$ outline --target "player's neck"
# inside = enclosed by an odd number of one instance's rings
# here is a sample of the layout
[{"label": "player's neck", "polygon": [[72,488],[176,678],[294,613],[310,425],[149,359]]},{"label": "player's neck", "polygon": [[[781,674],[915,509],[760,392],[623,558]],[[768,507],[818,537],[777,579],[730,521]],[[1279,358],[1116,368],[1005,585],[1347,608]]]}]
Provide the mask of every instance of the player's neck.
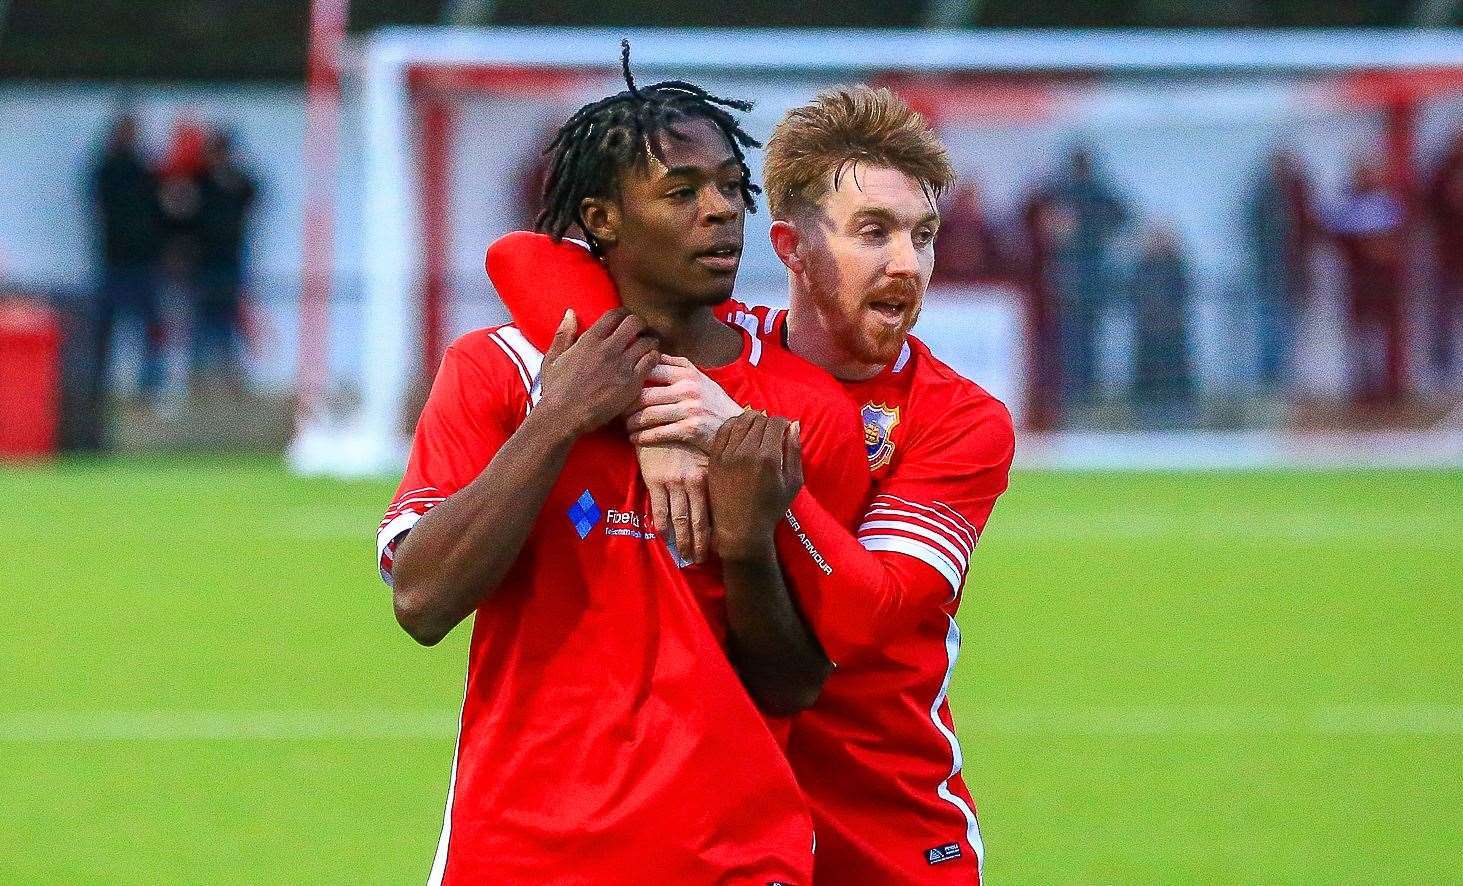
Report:
[{"label": "player's neck", "polygon": [[839,342],[832,328],[809,294],[793,291],[786,320],[786,335],[789,349],[802,358],[824,369],[841,381],[863,381],[878,375],[886,366],[882,363],[869,363],[848,352]]},{"label": "player's neck", "polygon": [[702,305],[681,305],[674,299],[639,292],[632,286],[621,288],[621,299],[625,306],[639,317],[659,338],[662,353],[684,357],[699,367],[714,368],[726,365],[736,360],[742,349],[741,335],[718,319],[711,307]]}]

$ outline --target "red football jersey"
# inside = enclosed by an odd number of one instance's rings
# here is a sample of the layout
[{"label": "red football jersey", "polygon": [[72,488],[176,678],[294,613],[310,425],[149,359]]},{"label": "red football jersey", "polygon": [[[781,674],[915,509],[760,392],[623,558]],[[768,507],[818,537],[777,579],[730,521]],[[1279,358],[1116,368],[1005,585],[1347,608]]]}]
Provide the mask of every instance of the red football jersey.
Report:
[{"label": "red football jersey", "polygon": [[[854,526],[863,512],[871,485],[861,444],[862,431],[852,404],[837,381],[826,372],[785,349],[766,347],[757,335],[747,333],[741,357],[726,366],[702,370],[737,403],[801,422],[805,493],[815,497],[837,522]],[[702,590],[712,624],[721,639],[726,635],[720,563],[713,557],[708,563],[687,569],[696,587]],[[783,558],[793,555],[811,566],[814,562],[806,549],[789,550],[785,546],[778,549]]]},{"label": "red football jersey", "polygon": [[[961,643],[955,616],[972,554],[996,500],[1006,487],[1015,441],[1009,412],[999,401],[934,357],[923,343],[910,336],[898,359],[873,379],[842,384],[861,410],[873,494],[855,539],[813,496],[800,495],[791,509],[797,532],[788,527],[778,549],[815,548],[829,570],[802,570],[795,583],[804,610],[826,650],[842,666],[830,677],[816,706],[795,719],[788,755],[813,809],[818,842],[814,877],[820,882],[869,884],[978,883],[984,851],[974,805],[961,775],[962,757],[946,695]],[[749,317],[769,348],[785,347],[785,312],[732,305],[732,316]],[[785,558],[791,572],[800,562]]]},{"label": "red football jersey", "polygon": [[[465,697],[444,822],[430,883],[640,884],[645,882],[768,885],[810,883],[812,830],[805,803],[780,748],[728,662],[686,577],[656,533],[632,448],[621,430],[601,430],[576,442],[517,559],[495,594],[479,607],[473,624]],[[476,478],[533,406],[540,355],[513,326],[471,332],[450,347],[418,424],[407,472],[378,533],[378,558],[387,582],[396,542],[427,510]]]}]

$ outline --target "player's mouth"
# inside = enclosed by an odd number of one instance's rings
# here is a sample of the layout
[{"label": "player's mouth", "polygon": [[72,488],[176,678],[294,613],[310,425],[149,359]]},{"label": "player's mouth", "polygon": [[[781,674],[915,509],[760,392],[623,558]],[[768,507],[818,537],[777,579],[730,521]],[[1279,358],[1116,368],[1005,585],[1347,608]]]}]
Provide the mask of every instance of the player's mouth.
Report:
[{"label": "player's mouth", "polygon": [[898,327],[904,324],[913,306],[913,300],[899,296],[889,295],[880,295],[865,304],[878,322],[889,327]]},{"label": "player's mouth", "polygon": [[722,274],[735,272],[738,268],[741,249],[741,243],[725,243],[693,254],[693,260],[714,273]]}]

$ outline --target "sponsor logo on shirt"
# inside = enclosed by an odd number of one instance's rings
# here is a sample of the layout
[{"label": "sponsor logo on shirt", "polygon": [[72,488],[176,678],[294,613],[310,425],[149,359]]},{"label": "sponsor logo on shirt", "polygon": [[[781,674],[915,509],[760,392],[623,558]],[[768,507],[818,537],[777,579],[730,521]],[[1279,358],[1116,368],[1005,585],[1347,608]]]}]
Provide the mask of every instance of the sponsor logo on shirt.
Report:
[{"label": "sponsor logo on shirt", "polygon": [[948,861],[957,859],[961,857],[961,848],[958,842],[931,848],[925,852],[928,865],[933,865]]},{"label": "sponsor logo on shirt", "polygon": [[602,513],[589,490],[585,489],[579,498],[568,508],[567,515],[579,537],[584,540],[601,518]]},{"label": "sponsor logo on shirt", "polygon": [[892,440],[892,432],[900,421],[900,408],[870,402],[865,404],[861,410],[864,427],[866,451],[871,472],[889,464],[892,459],[895,446]]},{"label": "sponsor logo on shirt", "polygon": [[605,534],[612,536],[626,536],[647,540],[656,538],[657,534],[650,519],[646,516],[637,513],[610,508],[607,512]]}]

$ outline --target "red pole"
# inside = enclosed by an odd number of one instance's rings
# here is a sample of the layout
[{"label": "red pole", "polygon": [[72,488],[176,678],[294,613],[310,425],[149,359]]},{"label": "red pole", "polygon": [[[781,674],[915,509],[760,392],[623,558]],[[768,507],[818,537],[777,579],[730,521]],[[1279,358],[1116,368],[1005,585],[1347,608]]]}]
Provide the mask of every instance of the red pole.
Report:
[{"label": "red pole", "polygon": [[450,270],[450,190],[452,115],[446,101],[439,96],[429,94],[419,103],[422,156],[421,177],[422,199],[421,203],[423,248],[422,315],[422,337],[423,379],[428,382],[434,377],[444,353],[444,315]]},{"label": "red pole", "polygon": [[1403,86],[1385,108],[1385,145],[1388,176],[1405,209],[1405,220],[1399,246],[1405,255],[1395,279],[1398,289],[1386,333],[1385,391],[1389,402],[1395,403],[1403,399],[1407,390],[1408,338],[1405,332],[1406,305],[1412,300],[1407,296],[1416,290],[1417,274],[1412,260],[1418,253],[1419,190],[1416,162],[1417,99],[1413,91]]},{"label": "red pole", "polygon": [[302,282],[299,319],[297,428],[307,425],[320,414],[328,370],[328,334],[333,256],[333,217],[338,155],[340,88],[337,60],[344,39],[350,0],[312,0],[309,27],[306,96],[306,129],[303,160],[306,184],[304,216]]}]

